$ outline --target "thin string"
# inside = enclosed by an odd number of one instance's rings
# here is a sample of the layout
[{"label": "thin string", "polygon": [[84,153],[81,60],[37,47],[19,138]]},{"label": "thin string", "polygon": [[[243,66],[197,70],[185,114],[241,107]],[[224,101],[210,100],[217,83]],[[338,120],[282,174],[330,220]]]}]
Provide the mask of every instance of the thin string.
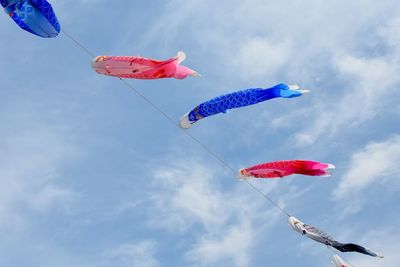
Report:
[{"label": "thin string", "polygon": [[[200,146],[207,152],[211,155],[218,161],[227,168],[232,171],[235,176],[237,171],[232,167],[224,160],[214,152],[205,145],[197,138],[187,131],[179,127],[175,120],[171,117],[158,106],[142,93],[122,78],[118,78],[121,82],[136,93],[140,97],[144,100],[155,109],[162,115],[171,123],[179,129],[184,133],[191,139]],[[291,216],[287,211],[276,202],[269,197],[259,189],[252,183],[246,180],[246,184],[248,185],[265,199],[289,217]],[[66,32],[67,31],[62,30],[62,32],[89,55],[92,57],[95,57],[94,53],[76,39]]]},{"label": "thin string", "polygon": [[[175,120],[168,115],[164,111],[151,101],[144,95],[125,80],[121,78],[117,78],[120,80],[128,87],[135,92],[164,116],[166,119],[176,126],[184,133],[195,142],[199,145],[223,165],[231,171],[235,175],[237,174],[236,170],[232,167],[224,160],[200,141],[199,139],[194,136],[188,131],[181,128],[176,124]],[[267,200],[279,209],[289,217],[292,216],[283,208],[276,202],[269,197],[259,189],[251,182],[246,180],[245,182],[252,188]]]},{"label": "thin string", "polygon": [[95,57],[95,56],[88,48],[83,45],[77,40],[74,38],[69,34],[66,31],[62,30],[61,29],[62,33],[63,33],[68,37],[76,44],[82,49],[89,55],[93,57]]}]

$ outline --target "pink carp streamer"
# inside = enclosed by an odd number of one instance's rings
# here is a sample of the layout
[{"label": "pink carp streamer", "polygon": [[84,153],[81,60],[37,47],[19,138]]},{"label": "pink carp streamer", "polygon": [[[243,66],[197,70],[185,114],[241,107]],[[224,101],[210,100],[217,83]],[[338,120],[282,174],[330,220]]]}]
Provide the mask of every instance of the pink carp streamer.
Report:
[{"label": "pink carp streamer", "polygon": [[162,61],[136,56],[99,56],[92,60],[92,68],[98,73],[110,76],[114,76],[122,78],[149,79],[174,78],[179,79],[183,79],[189,76],[200,76],[197,72],[179,64],[186,58],[186,57],[184,52],[178,52],[175,57]]},{"label": "pink carp streamer", "polygon": [[311,176],[331,176],[327,169],[333,169],[336,167],[331,164],[327,164],[313,161],[305,160],[284,160],[282,161],[277,161],[265,163],[242,169],[239,170],[238,177],[241,179],[249,179],[250,177],[259,178],[282,178],[282,177],[294,174],[299,174]]}]

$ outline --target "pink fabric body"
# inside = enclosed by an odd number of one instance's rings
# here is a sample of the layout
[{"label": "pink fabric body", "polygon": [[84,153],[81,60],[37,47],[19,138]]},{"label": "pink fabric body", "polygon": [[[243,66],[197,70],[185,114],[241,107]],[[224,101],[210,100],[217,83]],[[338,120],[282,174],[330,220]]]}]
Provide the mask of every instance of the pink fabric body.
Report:
[{"label": "pink fabric body", "polygon": [[179,79],[183,79],[190,75],[194,75],[196,72],[184,66],[179,65],[179,59],[176,57],[163,61],[157,60],[134,56],[100,56],[93,59],[92,66],[97,73],[112,76],[124,78],[147,79],[174,78]]},{"label": "pink fabric body", "polygon": [[276,161],[257,165],[247,168],[242,171],[242,174],[246,176],[251,176],[257,178],[278,178],[286,176],[293,174],[299,174],[313,176],[317,176],[330,175],[326,170],[329,166],[328,164],[312,161],[304,160],[287,160],[285,161]]}]

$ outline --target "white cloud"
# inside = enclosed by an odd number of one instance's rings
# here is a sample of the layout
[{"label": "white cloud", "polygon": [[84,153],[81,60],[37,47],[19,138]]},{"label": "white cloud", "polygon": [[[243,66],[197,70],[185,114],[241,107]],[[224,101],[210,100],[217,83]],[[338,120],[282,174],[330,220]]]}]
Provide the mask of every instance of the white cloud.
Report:
[{"label": "white cloud", "polygon": [[400,173],[398,168],[398,164],[400,160],[400,136],[395,136],[385,141],[378,143],[370,143],[361,151],[353,155],[349,170],[344,174],[338,186],[334,192],[334,196],[338,199],[348,198],[372,185],[375,186],[386,182],[389,180],[397,181],[397,177]]},{"label": "white cloud", "polygon": [[120,204],[115,207],[109,212],[105,213],[105,217],[110,218],[114,218],[127,213],[135,210],[139,208],[140,208],[140,206],[146,203],[146,200],[141,199],[141,200],[136,201],[132,201],[124,202]]},{"label": "white cloud", "polygon": [[57,206],[58,208],[60,204],[65,206],[72,202],[76,199],[77,195],[71,191],[53,184],[47,184],[42,188],[40,188],[38,193],[32,195],[30,202],[33,208],[39,211],[43,212],[47,211],[51,208]]},{"label": "white cloud", "polygon": [[355,266],[370,267],[380,266],[391,267],[395,267],[399,266],[400,260],[400,255],[398,252],[400,248],[400,245],[398,241],[400,237],[399,232],[396,228],[392,228],[392,227],[388,225],[386,229],[379,229],[371,231],[365,235],[362,241],[361,241],[363,245],[368,243],[368,247],[379,252],[383,253],[384,257],[383,259],[370,257],[362,255],[353,256],[350,262]]},{"label": "white cloud", "polygon": [[156,194],[153,199],[156,210],[155,214],[159,214],[154,219],[153,225],[162,226],[172,230],[184,230],[196,223],[200,223],[205,227],[213,227],[224,224],[227,218],[226,214],[221,212],[224,208],[223,196],[215,187],[211,181],[214,177],[215,172],[201,165],[196,164],[192,167],[184,161],[180,164],[170,167],[162,168],[156,171],[155,175],[156,183],[163,188],[162,194]]},{"label": "white cloud", "polygon": [[[386,110],[392,108],[393,97],[398,95],[398,91],[395,85],[400,82],[398,75],[399,67],[395,61],[392,62],[386,58],[362,58],[351,55],[340,55],[335,59],[335,63],[340,73],[347,82],[344,96],[337,87],[338,93],[342,96],[334,102],[325,104],[318,103],[312,106],[310,110],[310,114],[317,114],[312,124],[296,135],[298,145],[310,145],[316,142],[319,138],[324,137],[332,138],[343,131],[347,131],[353,127],[356,127]],[[335,92],[330,93],[335,95]]]},{"label": "white cloud", "polygon": [[291,51],[289,42],[281,42],[273,45],[267,38],[252,38],[247,40],[244,40],[236,56],[232,58],[233,63],[232,66],[236,69],[238,74],[242,76],[243,79],[247,80],[251,80],[258,77],[274,77],[275,75],[289,60]]},{"label": "white cloud", "polygon": [[395,18],[391,20],[387,23],[385,27],[381,28],[379,32],[379,37],[380,37],[386,40],[388,45],[393,49],[395,49],[399,54],[400,50],[400,19],[399,17],[395,17]]},{"label": "white cloud", "polygon": [[400,83],[400,79],[398,75],[400,68],[398,63],[400,60],[400,47],[395,41],[394,36],[398,35],[398,26],[400,20],[396,19],[385,21],[380,28],[371,29],[376,36],[374,39],[374,53],[370,53],[363,55],[358,50],[367,49],[367,44],[362,42],[358,45],[358,49],[351,48],[345,49],[338,47],[337,51],[332,51],[332,67],[336,72],[339,79],[343,81],[342,88],[332,88],[327,97],[307,108],[309,114],[315,114],[311,124],[309,122],[305,129],[296,134],[297,145],[311,145],[321,138],[331,138],[342,132],[361,125],[386,111],[397,110],[393,107],[398,105],[395,101],[399,95],[398,86]]},{"label": "white cloud", "polygon": [[[238,183],[236,187],[222,188],[218,186],[221,182],[217,177],[221,179],[225,176],[216,171],[214,167],[198,161],[185,159],[187,160],[177,160],[165,166],[161,165],[155,173],[155,184],[157,191],[153,199],[153,203],[149,208],[149,218],[151,226],[168,230],[175,235],[180,234],[186,237],[192,236],[196,241],[190,245],[186,252],[186,260],[194,266],[214,266],[214,264],[226,264],[240,267],[251,266],[251,248],[261,241],[265,242],[267,234],[259,241],[255,233],[263,232],[274,225],[281,214],[278,210],[273,208],[265,212],[263,199],[256,195],[249,194],[249,190],[244,183]],[[232,177],[232,182],[236,182],[233,175],[227,175]],[[255,197],[260,201],[254,201]],[[259,210],[263,210],[261,215]]]},{"label": "white cloud", "polygon": [[400,160],[400,137],[397,135],[387,140],[379,143],[370,143],[361,151],[353,154],[349,169],[344,173],[340,182],[333,192],[334,199],[338,201],[344,201],[345,205],[344,210],[344,215],[358,212],[365,203],[371,196],[364,192],[373,187],[375,191],[390,184],[391,191],[398,190],[399,184],[397,178],[400,174],[398,167],[398,163]]},{"label": "white cloud", "polygon": [[202,266],[215,266],[216,263],[220,266],[235,266],[240,267],[247,266],[251,266],[249,256],[250,252],[249,249],[251,248],[254,237],[252,236],[253,232],[249,228],[252,226],[248,223],[243,222],[242,224],[231,227],[222,234],[215,236],[214,235],[202,237],[194,247],[194,248],[187,252],[186,256],[188,260],[198,266],[198,262]]},{"label": "white cloud", "polygon": [[106,252],[105,255],[107,259],[107,266],[112,267],[119,267],[117,266],[126,267],[156,267],[160,265],[154,255],[156,252],[156,243],[150,240],[147,240],[136,243],[123,244],[116,247]]},{"label": "white cloud", "polygon": [[24,220],[24,209],[31,209],[42,212],[47,211],[55,206],[64,208],[70,204],[75,195],[71,191],[56,184],[60,169],[68,163],[74,156],[78,156],[77,149],[66,140],[66,136],[64,132],[56,127],[44,125],[31,114],[24,114],[16,110],[14,112],[7,110],[6,113],[13,114],[9,121],[9,130],[14,133],[3,132],[0,137],[0,145],[2,148],[2,153],[0,157],[0,181],[2,185],[0,192],[0,228],[5,226],[15,228],[22,226],[17,222],[23,222],[24,225],[29,223],[29,220]]}]

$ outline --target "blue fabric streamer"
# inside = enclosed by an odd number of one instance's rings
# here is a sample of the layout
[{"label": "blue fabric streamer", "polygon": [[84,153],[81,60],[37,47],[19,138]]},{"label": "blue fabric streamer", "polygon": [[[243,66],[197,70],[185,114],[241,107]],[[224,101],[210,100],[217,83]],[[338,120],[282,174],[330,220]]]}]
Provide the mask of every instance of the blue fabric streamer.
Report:
[{"label": "blue fabric streamer", "polygon": [[238,108],[259,103],[267,100],[279,97],[289,98],[297,97],[303,94],[298,91],[294,90],[290,90],[288,85],[284,84],[279,84],[271,88],[266,89],[260,88],[254,88],[240,91],[220,96],[212,99],[208,101],[202,103],[191,111],[188,115],[189,122],[193,123],[200,119],[213,115],[220,113],[226,113],[230,109]]},{"label": "blue fabric streamer", "polygon": [[0,0],[1,5],[5,8],[6,13],[12,18],[19,27],[31,33],[45,38],[49,38],[56,37],[59,33],[61,29],[57,18],[51,5],[45,0]]}]

